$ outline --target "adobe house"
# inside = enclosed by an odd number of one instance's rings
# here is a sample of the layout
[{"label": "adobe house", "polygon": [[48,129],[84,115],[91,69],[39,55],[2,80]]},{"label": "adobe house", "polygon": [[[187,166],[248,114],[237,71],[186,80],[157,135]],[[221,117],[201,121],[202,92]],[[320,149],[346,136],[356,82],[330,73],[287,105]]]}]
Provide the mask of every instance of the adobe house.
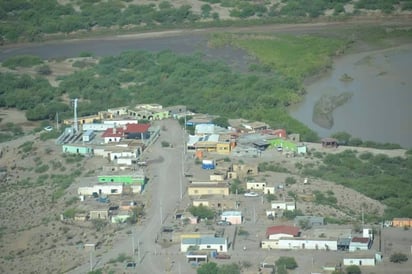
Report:
[{"label": "adobe house", "polygon": [[90,218],[90,220],[96,219],[100,219],[107,220],[109,219],[109,210],[107,209],[96,209],[94,210],[90,210],[89,214]]}]

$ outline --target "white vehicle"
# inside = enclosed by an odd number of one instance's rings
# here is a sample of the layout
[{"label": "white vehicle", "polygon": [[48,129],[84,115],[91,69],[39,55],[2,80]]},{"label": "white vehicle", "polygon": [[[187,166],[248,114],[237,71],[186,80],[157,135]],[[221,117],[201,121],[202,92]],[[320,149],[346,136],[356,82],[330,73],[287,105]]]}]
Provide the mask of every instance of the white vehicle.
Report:
[{"label": "white vehicle", "polygon": [[255,192],[248,192],[243,195],[246,197],[255,197],[259,196],[259,194]]},{"label": "white vehicle", "polygon": [[49,132],[53,130],[53,127],[52,126],[48,126],[44,128],[44,130]]}]

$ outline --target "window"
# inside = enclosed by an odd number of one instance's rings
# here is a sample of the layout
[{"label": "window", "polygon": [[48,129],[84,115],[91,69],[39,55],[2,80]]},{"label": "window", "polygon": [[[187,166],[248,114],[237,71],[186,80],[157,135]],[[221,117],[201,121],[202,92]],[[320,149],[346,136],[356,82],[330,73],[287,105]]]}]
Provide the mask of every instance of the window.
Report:
[{"label": "window", "polygon": [[211,247],[211,245],[207,245],[207,248],[210,249]]}]

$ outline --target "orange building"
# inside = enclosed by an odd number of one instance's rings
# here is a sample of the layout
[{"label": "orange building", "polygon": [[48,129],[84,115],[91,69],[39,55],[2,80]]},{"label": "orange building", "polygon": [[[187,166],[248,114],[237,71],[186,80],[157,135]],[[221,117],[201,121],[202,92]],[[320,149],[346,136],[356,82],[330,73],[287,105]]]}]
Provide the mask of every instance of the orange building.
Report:
[{"label": "orange building", "polygon": [[392,226],[395,227],[412,227],[412,219],[410,218],[394,218],[392,222]]}]

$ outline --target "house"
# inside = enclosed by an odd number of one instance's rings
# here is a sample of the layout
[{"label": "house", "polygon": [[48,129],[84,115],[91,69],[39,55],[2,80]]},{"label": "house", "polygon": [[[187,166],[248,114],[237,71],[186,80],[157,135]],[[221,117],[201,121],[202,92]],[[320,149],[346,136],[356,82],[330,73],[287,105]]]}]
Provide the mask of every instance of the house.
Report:
[{"label": "house", "polygon": [[225,238],[217,237],[203,236],[205,237],[195,238],[183,238],[181,241],[181,246],[180,248],[181,252],[186,252],[189,250],[214,250],[218,252],[227,252],[227,239]]},{"label": "house", "polygon": [[192,182],[187,188],[189,197],[190,196],[211,195],[229,196],[229,187],[227,183],[219,183],[215,182],[207,183],[194,183]]},{"label": "house", "polygon": [[106,129],[102,135],[102,137],[104,141],[105,144],[115,142],[120,142],[124,137],[124,129],[122,128],[113,127],[115,128],[110,128]]},{"label": "house", "polygon": [[94,152],[93,148],[87,145],[75,144],[64,144],[62,147],[63,153],[67,153],[85,155],[93,155],[94,153]]},{"label": "house", "polygon": [[258,164],[233,164],[231,168],[231,172],[233,172],[237,174],[237,177],[241,178],[258,175]]},{"label": "house", "polygon": [[383,261],[382,260],[382,256],[380,253],[360,252],[356,252],[358,253],[354,253],[346,254],[343,259],[343,265],[346,266],[354,265],[361,266],[375,266],[377,262]]},{"label": "house", "polygon": [[395,227],[399,227],[403,228],[408,227],[412,227],[412,219],[410,218],[394,218],[392,221],[392,226]]},{"label": "house", "polygon": [[303,224],[308,228],[310,228],[316,226],[323,226],[324,224],[324,218],[319,216],[296,216],[294,220],[294,225],[296,226],[300,226]]},{"label": "house", "polygon": [[368,237],[355,237],[353,238],[352,238],[350,243],[349,246],[349,251],[352,252],[360,250],[369,250],[372,244],[372,240]]},{"label": "house", "polygon": [[150,139],[150,131],[149,133],[150,124],[126,124],[123,128],[125,138],[128,139],[134,139],[145,140]]},{"label": "house", "polygon": [[276,200],[271,202],[271,208],[274,209],[288,210],[292,211],[296,209],[296,204],[294,199],[287,199],[283,200]]},{"label": "house", "polygon": [[236,207],[236,202],[233,200],[227,198],[223,198],[216,195],[202,195],[200,196],[192,199],[192,205],[195,206],[201,206],[199,205],[216,209],[227,209]]},{"label": "house", "polygon": [[93,130],[87,130],[87,131],[83,133],[82,140],[84,142],[89,142],[94,138],[95,134]]},{"label": "house", "polygon": [[268,129],[269,127],[266,123],[255,121],[256,122],[251,122],[243,123],[242,126],[246,129],[250,131],[248,132],[254,132]]},{"label": "house", "polygon": [[143,172],[131,172],[133,173],[123,174],[103,175],[99,175],[98,178],[98,182],[101,183],[122,183],[123,185],[123,192],[126,193],[141,193],[143,190],[146,184],[146,178]]},{"label": "house", "polygon": [[277,240],[281,238],[288,237],[298,237],[300,234],[300,229],[297,227],[290,226],[284,225],[279,225],[277,226],[272,226],[267,228],[266,233],[266,237],[271,240]]},{"label": "house", "polygon": [[98,219],[102,219],[107,220],[109,219],[109,210],[107,209],[93,209],[95,210],[90,210],[89,214],[90,218],[90,220]]},{"label": "house", "polygon": [[247,181],[246,184],[246,189],[249,190],[264,190],[266,186],[266,182],[259,182],[251,181]]},{"label": "house", "polygon": [[100,195],[118,195],[123,193],[123,184],[121,183],[112,183],[108,184],[97,184],[90,186],[84,186],[78,187],[78,195],[83,195],[90,196],[94,194],[92,193],[96,193]]},{"label": "house", "polygon": [[230,222],[232,224],[241,224],[243,220],[242,213],[239,211],[226,211],[222,212],[220,219],[224,221]]},{"label": "house", "polygon": [[297,238],[283,237],[274,241],[266,240],[261,242],[261,247],[264,248],[274,249],[297,250],[318,250],[337,251],[337,243],[336,239],[322,239],[318,238],[314,239],[308,238]]}]

